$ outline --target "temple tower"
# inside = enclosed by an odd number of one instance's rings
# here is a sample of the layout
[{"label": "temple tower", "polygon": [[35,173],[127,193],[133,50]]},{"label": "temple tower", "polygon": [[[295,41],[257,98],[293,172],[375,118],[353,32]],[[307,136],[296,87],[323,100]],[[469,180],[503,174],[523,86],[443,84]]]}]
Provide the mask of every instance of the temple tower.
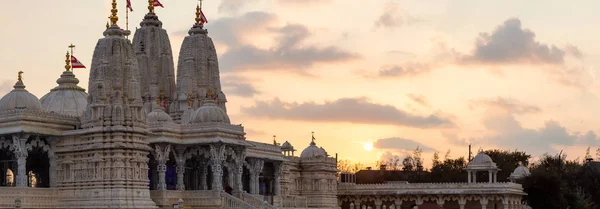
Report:
[{"label": "temple tower", "polygon": [[132,44],[124,37],[131,32],[121,29],[117,24],[117,18],[116,0],[112,0],[111,24],[104,33],[104,38],[98,40],[93,56],[89,79],[89,92],[88,103],[82,118],[82,129],[68,132],[57,146],[58,162],[58,186],[63,197],[62,204],[67,208],[156,208],[154,202],[150,199],[148,173],[148,156],[150,149],[146,140],[146,115],[143,109],[139,82],[140,76]]},{"label": "temple tower", "polygon": [[[173,57],[169,37],[165,29],[162,28],[162,23],[154,11],[153,2],[154,1],[150,0],[148,8],[149,10],[140,24],[141,28],[136,30],[133,40],[133,44],[136,58],[139,66],[141,77],[139,81],[140,82],[142,98],[144,103],[144,108],[148,114],[152,111],[152,105],[157,98],[160,100],[162,105],[166,106],[165,111],[171,113],[171,105],[176,95],[176,87],[175,82]],[[175,107],[173,111],[179,110]]]},{"label": "temple tower", "polygon": [[189,31],[182,44],[179,56],[177,71],[177,91],[179,107],[179,113],[187,109],[187,101],[189,96],[192,101],[192,108],[197,109],[201,104],[202,99],[207,94],[209,89],[213,93],[215,101],[220,108],[226,110],[225,105],[226,99],[221,87],[217,55],[213,41],[208,35],[207,29],[203,29],[203,25],[206,20],[202,13],[199,5],[196,9],[196,22]]}]

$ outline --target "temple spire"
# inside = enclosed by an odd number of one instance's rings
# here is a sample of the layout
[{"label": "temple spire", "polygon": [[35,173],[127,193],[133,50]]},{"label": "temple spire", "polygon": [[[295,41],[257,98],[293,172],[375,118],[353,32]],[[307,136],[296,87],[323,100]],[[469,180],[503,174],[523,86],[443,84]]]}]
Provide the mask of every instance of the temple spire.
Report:
[{"label": "temple spire", "polygon": [[116,0],[112,0],[112,4],[111,15],[109,18],[112,24],[112,25],[116,25],[116,24],[118,20],[117,12],[118,12]]},{"label": "temple spire", "polygon": [[66,71],[70,71],[71,67],[70,62],[71,58],[70,60],[70,55],[68,51],[67,50],[65,62],[65,67]]}]

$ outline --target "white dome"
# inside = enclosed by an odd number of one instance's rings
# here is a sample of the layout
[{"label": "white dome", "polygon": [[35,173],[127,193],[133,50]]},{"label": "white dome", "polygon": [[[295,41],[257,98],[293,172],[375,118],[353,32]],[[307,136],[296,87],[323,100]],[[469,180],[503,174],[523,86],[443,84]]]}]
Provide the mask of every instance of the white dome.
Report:
[{"label": "white dome", "polygon": [[192,118],[192,123],[201,123],[212,122],[225,123],[229,124],[230,120],[228,116],[224,110],[216,105],[212,99],[205,99],[203,102],[202,106],[197,109],[194,114]]},{"label": "white dome", "polygon": [[486,169],[493,168],[497,168],[496,163],[494,163],[492,159],[486,154],[482,152],[481,152],[475,156],[472,160],[472,161],[468,163],[467,168],[480,169]]},{"label": "white dome", "polygon": [[308,147],[303,150],[300,156],[302,158],[324,157],[327,157],[327,154],[324,149],[317,147],[315,142],[313,140]]},{"label": "white dome", "polygon": [[293,150],[293,146],[287,141],[285,141],[282,145],[282,149],[288,149],[292,148]]},{"label": "white dome", "polygon": [[42,110],[41,104],[38,98],[34,95],[28,92],[25,88],[25,86],[20,79],[14,86],[13,90],[0,99],[0,111],[12,110],[17,109],[38,110]]},{"label": "white dome", "polygon": [[49,112],[53,112],[70,115],[81,116],[83,113],[87,105],[87,99],[88,95],[83,88],[76,85],[80,82],[74,75],[71,71],[64,71],[60,78],[56,82],[60,85],[53,89],[47,94],[41,98],[41,104],[43,109]]},{"label": "white dome", "polygon": [[511,173],[510,178],[511,179],[521,179],[525,177],[530,175],[531,174],[528,168],[522,165],[520,165]]},{"label": "white dome", "polygon": [[165,123],[171,123],[173,122],[172,118],[157,105],[156,104],[152,112],[149,113],[147,117],[147,122],[150,123],[156,123],[160,122]]}]

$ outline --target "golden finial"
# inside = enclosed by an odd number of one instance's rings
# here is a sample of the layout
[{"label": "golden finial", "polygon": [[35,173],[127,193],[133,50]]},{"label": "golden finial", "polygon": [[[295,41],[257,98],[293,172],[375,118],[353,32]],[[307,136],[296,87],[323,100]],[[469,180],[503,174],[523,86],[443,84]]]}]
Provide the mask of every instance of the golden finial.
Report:
[{"label": "golden finial", "polygon": [[212,93],[210,89],[211,88],[207,88],[207,98],[211,98],[212,97]]},{"label": "golden finial", "polygon": [[201,12],[200,14],[200,5],[198,4],[196,10],[196,14],[195,12],[196,16],[196,19],[195,17],[196,24],[200,24],[201,19],[200,16]]},{"label": "golden finial", "polygon": [[65,67],[66,71],[70,71],[71,66],[70,65],[70,55],[68,51],[67,50],[65,62],[66,63]]},{"label": "golden finial", "polygon": [[273,145],[277,145],[276,139],[276,135],[273,135]]},{"label": "golden finial", "polygon": [[154,0],[148,0],[149,5],[148,7],[149,13],[154,13]]},{"label": "golden finial", "polygon": [[188,97],[187,101],[188,107],[191,107],[192,98],[190,97]]},{"label": "golden finial", "polygon": [[106,25],[106,29],[110,28],[109,27],[109,22],[107,21]]},{"label": "golden finial", "polygon": [[22,77],[23,71],[19,71],[18,74],[18,81],[22,81]]},{"label": "golden finial", "polygon": [[116,24],[118,20],[117,12],[118,12],[116,0],[112,0],[112,3],[111,16],[109,17],[112,24],[112,25],[116,25]]}]

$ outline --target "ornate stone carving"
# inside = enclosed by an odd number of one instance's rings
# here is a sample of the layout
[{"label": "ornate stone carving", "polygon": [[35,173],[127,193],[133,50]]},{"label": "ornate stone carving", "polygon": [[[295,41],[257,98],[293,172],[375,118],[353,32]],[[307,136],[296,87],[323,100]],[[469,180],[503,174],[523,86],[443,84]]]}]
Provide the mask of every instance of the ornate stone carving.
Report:
[{"label": "ornate stone carving", "polygon": [[212,190],[221,191],[223,190],[222,179],[223,172],[222,168],[225,157],[226,146],[222,144],[211,144],[210,146],[209,144],[210,150],[210,158],[212,174]]},{"label": "ornate stone carving", "polygon": [[167,145],[163,147],[159,145],[155,145],[154,153],[155,157],[155,159],[157,162],[157,169],[159,178],[158,181],[156,188],[158,190],[167,190],[165,177],[166,175],[166,164],[169,158],[169,157],[171,150],[171,145]]},{"label": "ornate stone carving", "polygon": [[19,187],[27,187],[27,183],[28,183],[27,179],[26,168],[26,161],[28,154],[27,146],[26,143],[29,137],[29,135],[23,135],[21,136],[17,135],[13,135],[13,141],[12,146],[13,144],[12,150],[14,154],[17,159],[18,166],[16,178],[16,186]]}]

